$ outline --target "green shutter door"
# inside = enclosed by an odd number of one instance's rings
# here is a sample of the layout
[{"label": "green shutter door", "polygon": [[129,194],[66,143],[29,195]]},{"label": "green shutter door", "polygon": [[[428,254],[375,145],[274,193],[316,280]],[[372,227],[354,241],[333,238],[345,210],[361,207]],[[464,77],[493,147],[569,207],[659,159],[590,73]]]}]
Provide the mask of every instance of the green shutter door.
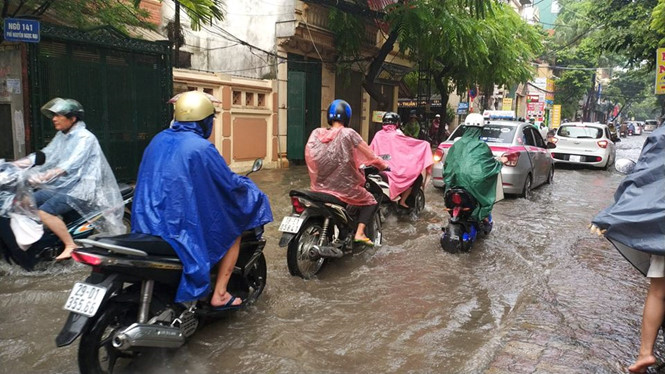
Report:
[{"label": "green shutter door", "polygon": [[288,71],[287,96],[287,117],[288,121],[287,126],[287,158],[290,160],[304,160],[305,132],[305,104],[306,82],[306,73],[298,71]]}]

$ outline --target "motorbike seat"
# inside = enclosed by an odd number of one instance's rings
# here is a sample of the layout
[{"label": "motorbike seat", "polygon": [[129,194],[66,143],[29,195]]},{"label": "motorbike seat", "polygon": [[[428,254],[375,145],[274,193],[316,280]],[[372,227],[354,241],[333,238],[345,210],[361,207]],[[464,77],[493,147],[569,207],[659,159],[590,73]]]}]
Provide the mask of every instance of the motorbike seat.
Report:
[{"label": "motorbike seat", "polygon": [[123,183],[119,183],[118,186],[121,194],[124,200],[126,198],[133,193],[134,189],[134,187],[130,185]]},{"label": "motorbike seat", "polygon": [[295,197],[303,197],[311,200],[320,202],[336,204],[341,206],[346,207],[346,203],[345,203],[334,196],[326,193],[310,191],[308,190],[291,190],[288,196]]},{"label": "motorbike seat", "polygon": [[136,233],[132,233],[115,236],[96,239],[100,242],[136,249],[141,250],[151,255],[178,257],[178,255],[168,242],[167,242],[160,237],[146,234]]}]

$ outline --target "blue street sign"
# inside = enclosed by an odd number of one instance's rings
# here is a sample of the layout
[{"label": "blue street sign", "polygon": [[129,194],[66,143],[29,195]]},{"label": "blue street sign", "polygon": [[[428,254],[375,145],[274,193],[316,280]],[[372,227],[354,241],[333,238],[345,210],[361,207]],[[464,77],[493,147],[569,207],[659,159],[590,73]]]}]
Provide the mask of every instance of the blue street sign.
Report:
[{"label": "blue street sign", "polygon": [[40,40],[40,24],[37,20],[5,18],[4,23],[4,38],[6,41],[19,42],[27,42],[38,43]]},{"label": "blue street sign", "polygon": [[469,106],[468,102],[460,102],[459,104],[458,102],[457,113],[459,115],[465,114],[468,112]]}]

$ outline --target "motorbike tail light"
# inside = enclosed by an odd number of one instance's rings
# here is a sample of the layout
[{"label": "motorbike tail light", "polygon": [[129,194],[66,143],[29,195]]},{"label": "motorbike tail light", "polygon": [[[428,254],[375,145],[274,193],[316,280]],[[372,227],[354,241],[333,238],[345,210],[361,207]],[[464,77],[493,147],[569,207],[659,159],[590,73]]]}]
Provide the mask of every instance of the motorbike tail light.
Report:
[{"label": "motorbike tail light", "polygon": [[559,139],[557,137],[554,137],[550,138],[550,140],[551,142],[556,144],[557,143]]},{"label": "motorbike tail light", "polygon": [[502,156],[508,158],[508,162],[504,165],[513,167],[517,166],[520,154],[519,152],[507,152],[502,155]]},{"label": "motorbike tail light", "polygon": [[96,266],[100,265],[102,261],[101,257],[95,255],[74,251],[72,254],[72,258],[77,262],[88,265],[95,266]]},{"label": "motorbike tail light", "polygon": [[291,197],[292,205],[295,213],[300,214],[305,211],[305,206],[303,205],[298,197]]},{"label": "motorbike tail light", "polygon": [[434,162],[437,163],[441,161],[444,153],[442,149],[436,149],[436,150],[433,157]]},{"label": "motorbike tail light", "polygon": [[454,193],[451,198],[453,204],[456,205],[461,205],[462,203],[462,198],[460,194],[456,193]]},{"label": "motorbike tail light", "polygon": [[601,140],[597,142],[598,146],[601,148],[607,148],[607,147],[609,143],[607,140]]}]

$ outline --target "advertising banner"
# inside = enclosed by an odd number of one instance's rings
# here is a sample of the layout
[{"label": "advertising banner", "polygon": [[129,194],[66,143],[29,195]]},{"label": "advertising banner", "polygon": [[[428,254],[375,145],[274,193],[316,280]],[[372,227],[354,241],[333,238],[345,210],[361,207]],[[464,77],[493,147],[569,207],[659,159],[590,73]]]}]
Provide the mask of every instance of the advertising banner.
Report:
[{"label": "advertising banner", "polygon": [[656,71],[655,94],[665,94],[665,48],[659,48],[657,51]]},{"label": "advertising banner", "polygon": [[507,111],[513,110],[512,109],[513,99],[511,98],[503,98],[502,106],[502,110]]},{"label": "advertising banner", "polygon": [[553,105],[552,108],[552,127],[555,128],[559,127],[561,122],[561,105]]}]

